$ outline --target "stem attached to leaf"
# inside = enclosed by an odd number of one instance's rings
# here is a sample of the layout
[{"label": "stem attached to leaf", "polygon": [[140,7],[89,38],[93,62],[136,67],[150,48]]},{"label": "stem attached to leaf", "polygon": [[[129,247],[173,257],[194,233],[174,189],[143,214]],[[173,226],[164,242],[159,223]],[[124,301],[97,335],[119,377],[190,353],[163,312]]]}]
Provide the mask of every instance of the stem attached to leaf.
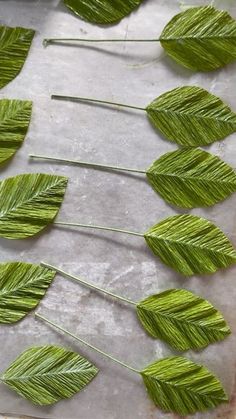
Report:
[{"label": "stem attached to leaf", "polygon": [[50,44],[73,42],[84,43],[82,42],[91,43],[109,43],[116,42],[120,43],[127,42],[135,43],[158,42],[161,40],[157,39],[95,39],[75,38],[46,38],[48,39],[44,39],[43,44],[45,47],[49,45]]},{"label": "stem attached to leaf", "polygon": [[146,111],[146,108],[139,107],[135,106],[118,103],[109,101],[100,100],[91,98],[81,97],[68,96],[60,95],[51,95],[51,99],[56,100],[76,101],[88,102],[93,103],[103,104],[108,105],[121,107],[126,108],[134,109],[142,111]]},{"label": "stem attached to leaf", "polygon": [[122,171],[137,173],[146,174],[146,171],[137,169],[134,169],[116,166],[99,164],[95,163],[91,163],[82,161],[66,159],[53,157],[46,156],[40,155],[36,155],[30,154],[29,157],[35,159],[51,161],[65,163],[90,167],[95,168],[108,169]]},{"label": "stem attached to leaf", "polygon": [[111,231],[126,234],[142,237],[145,236],[141,233],[139,233],[126,230],[108,227],[106,227],[95,225],[85,224],[66,222],[61,222],[57,221],[59,222],[54,222],[55,225],[67,226],[76,227],[89,228],[94,229],[98,229],[100,230]]},{"label": "stem attached to leaf", "polygon": [[62,276],[72,279],[80,283],[81,284],[85,285],[85,286],[95,290],[101,292],[114,298],[130,304],[136,306],[137,303],[134,302],[128,299],[117,295],[109,291],[103,289],[77,277],[66,272],[52,265],[42,262],[41,261],[41,266],[57,272],[58,273],[62,274]]},{"label": "stem attached to leaf", "polygon": [[128,365],[106,353],[102,351],[96,347],[92,345],[70,332],[58,325],[48,319],[44,317],[39,314],[35,313],[35,317],[38,318],[51,325],[57,329],[70,336],[78,341],[83,344],[90,348],[109,359],[118,364],[132,371],[133,372],[140,374],[140,371]]}]

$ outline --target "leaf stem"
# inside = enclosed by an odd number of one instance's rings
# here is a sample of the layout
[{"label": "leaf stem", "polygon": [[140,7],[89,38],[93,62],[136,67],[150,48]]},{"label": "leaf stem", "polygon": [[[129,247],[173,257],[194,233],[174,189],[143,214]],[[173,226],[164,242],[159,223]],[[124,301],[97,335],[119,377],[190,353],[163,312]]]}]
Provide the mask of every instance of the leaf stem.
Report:
[{"label": "leaf stem", "polygon": [[41,266],[57,272],[58,273],[62,274],[62,276],[72,279],[80,283],[81,284],[85,285],[85,286],[95,290],[101,292],[114,298],[130,304],[135,306],[138,304],[126,298],[122,297],[104,289],[94,285],[80,278],[70,274],[52,265],[48,264],[44,262],[41,262]]},{"label": "leaf stem", "polygon": [[68,96],[60,95],[54,95],[55,94],[51,95],[51,97],[52,100],[59,100],[74,101],[78,101],[94,103],[98,103],[108,105],[116,106],[126,108],[134,109],[142,111],[146,111],[146,108],[139,107],[135,106],[118,103],[109,101],[100,100],[91,98],[81,97]]},{"label": "leaf stem", "polygon": [[74,42],[83,43],[83,42],[90,43],[109,43],[116,42],[121,43],[125,42],[136,43],[141,43],[158,42],[161,40],[157,39],[117,39],[119,38],[111,39],[95,39],[75,38],[48,38],[44,39],[43,44],[46,48],[49,44],[53,44],[70,42]]},{"label": "leaf stem", "polygon": [[86,346],[104,356],[107,358],[133,372],[140,374],[140,371],[126,364],[110,355],[106,353],[89,343],[80,338],[53,322],[41,315],[37,313],[35,313],[35,317],[40,319],[54,327],[59,330],[75,339]]},{"label": "leaf stem", "polygon": [[29,156],[30,158],[43,160],[59,162],[66,163],[71,163],[71,164],[84,166],[104,169],[108,169],[122,171],[137,173],[146,174],[146,171],[137,169],[133,169],[129,168],[116,166],[110,165],[106,165],[94,163],[84,162],[86,161],[74,160],[66,159],[53,157],[47,156],[30,154]]},{"label": "leaf stem", "polygon": [[77,227],[81,227],[86,228],[97,229],[102,230],[115,232],[127,234],[137,236],[143,237],[144,235],[141,233],[134,232],[126,230],[114,228],[112,227],[105,227],[96,225],[84,224],[79,223],[63,222],[58,221],[53,223],[56,225],[66,226]]}]

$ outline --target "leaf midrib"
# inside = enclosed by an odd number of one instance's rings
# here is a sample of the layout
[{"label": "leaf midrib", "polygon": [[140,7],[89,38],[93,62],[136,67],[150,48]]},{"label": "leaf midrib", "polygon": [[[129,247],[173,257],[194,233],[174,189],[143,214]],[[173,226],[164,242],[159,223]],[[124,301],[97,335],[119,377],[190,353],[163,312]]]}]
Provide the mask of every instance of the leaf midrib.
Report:
[{"label": "leaf midrib", "polygon": [[16,29],[20,29],[20,32],[16,39],[12,40],[14,41],[10,43],[10,39],[9,41],[4,43],[4,45],[1,41],[0,46],[0,52],[3,51],[3,52],[10,48],[14,46],[21,46],[21,52],[25,53],[25,50],[27,50],[26,46],[24,49],[23,46],[24,42],[27,41],[28,43],[28,39],[26,39],[20,40],[20,39],[22,35],[27,35],[25,34],[27,33],[22,31],[23,28],[9,28],[5,27],[3,28],[10,29],[11,29],[15,31],[16,33]]},{"label": "leaf midrib", "polygon": [[[24,381],[29,380],[34,378],[43,377],[52,377],[60,375],[68,375],[76,373],[84,373],[88,370],[87,369],[84,369],[80,370],[73,370],[62,372],[64,371],[52,373],[43,373],[41,374],[39,373],[31,375],[24,375],[19,377],[15,376],[9,377],[11,378],[5,378],[3,375],[3,381]],[[90,369],[94,368],[92,367],[88,368]]]},{"label": "leaf midrib", "polygon": [[194,176],[190,176],[182,174],[174,174],[162,172],[158,172],[155,168],[155,172],[149,171],[147,173],[152,175],[153,174],[157,175],[158,176],[163,176],[181,179],[192,180],[193,180],[196,182],[201,181],[205,181],[209,183],[214,182],[212,183],[229,184],[236,185],[236,180],[235,182],[226,180],[216,179],[210,179],[205,177],[205,173],[204,176],[204,177],[197,174]]},{"label": "leaf midrib", "polygon": [[[43,277],[40,277],[35,280],[33,279],[26,283],[21,285],[17,288],[14,288],[9,291],[4,292],[0,291],[0,302],[1,304],[1,299],[3,296],[7,296],[7,297],[16,292],[18,292],[25,288],[26,289],[33,285],[36,285],[38,282],[40,286],[41,285],[46,285],[45,280]],[[45,289],[41,286],[40,289],[44,290]],[[43,284],[41,281],[43,278]],[[26,296],[27,298],[27,295]]]},{"label": "leaf midrib", "polygon": [[184,39],[185,40],[192,40],[196,41],[203,40],[209,40],[228,39],[235,39],[236,41],[236,34],[234,35],[215,35],[211,36],[209,35],[205,36],[199,35],[193,36],[195,35],[186,36],[174,37],[170,37],[166,38],[161,36],[160,39],[160,41],[179,41]]},{"label": "leaf midrib", "polygon": [[[29,114],[30,114],[30,107],[28,110],[27,105],[31,106],[30,105],[30,101],[22,101],[22,102],[18,104],[17,109],[16,108],[14,113],[13,113],[9,105],[8,109],[8,112],[5,112],[5,110],[2,118],[1,105],[1,99],[0,102],[0,114],[1,118],[0,127],[2,127],[3,123],[6,124],[11,125],[9,124],[16,121],[18,114],[20,114],[23,112],[29,112]],[[30,115],[29,115],[29,119],[27,116],[27,122],[31,121],[30,120]],[[8,104],[11,105],[11,101]],[[20,107],[20,104],[22,104],[22,107]],[[26,119],[26,118],[25,118],[24,123]]]}]

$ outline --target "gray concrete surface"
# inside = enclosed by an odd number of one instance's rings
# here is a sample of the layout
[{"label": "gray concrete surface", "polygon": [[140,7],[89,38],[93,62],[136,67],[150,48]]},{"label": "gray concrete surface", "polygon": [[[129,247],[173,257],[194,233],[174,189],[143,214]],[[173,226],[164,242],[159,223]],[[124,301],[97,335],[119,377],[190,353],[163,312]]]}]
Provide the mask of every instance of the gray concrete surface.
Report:
[{"label": "gray concrete surface", "polygon": [[[220,96],[236,110],[235,84],[236,80],[236,63],[220,71],[204,74],[194,74],[174,64],[162,51],[160,45],[109,45],[97,47],[42,47],[43,38],[52,36],[113,37],[156,37],[171,17],[183,7],[177,0],[148,0],[134,13],[117,25],[106,29],[90,25],[78,19],[65,9],[59,0],[0,1],[0,24],[17,25],[36,28],[37,32],[28,60],[21,75],[0,92],[1,97],[33,99],[34,103],[33,118],[25,144],[8,166],[1,171],[1,178],[27,172],[39,172],[63,174],[71,179],[58,220],[91,222],[143,231],[160,219],[178,212],[157,197],[142,177],[115,173],[110,173],[56,164],[29,162],[27,155],[32,152],[141,168],[146,168],[154,159],[175,148],[174,144],[164,140],[154,131],[143,113],[132,111],[121,111],[50,100],[50,93],[91,96],[144,106],[161,93],[180,85],[197,84]],[[195,418],[224,418],[229,419],[235,416],[236,369],[235,320],[236,310],[235,268],[220,272],[211,277],[194,277],[185,279],[164,266],[151,255],[141,238],[52,227],[36,238],[24,241],[12,241],[0,240],[0,261],[20,260],[38,263],[43,260],[57,265],[124,296],[137,300],[152,293],[175,287],[185,287],[207,298],[223,312],[232,329],[232,337],[199,353],[189,352],[188,357],[207,366],[219,376],[231,398],[230,404]],[[148,398],[139,378],[106,360],[29,316],[19,324],[9,327],[0,326],[0,367],[1,373],[17,355],[30,345],[52,343],[72,348],[96,363],[101,372],[89,387],[72,399],[47,408],[33,406],[2,385],[0,393],[0,411],[5,414],[15,414],[54,419],[158,419],[174,419],[176,415],[161,413]],[[140,327],[132,309],[88,290],[58,276],[40,306],[39,311],[85,339],[136,367],[142,367],[154,360],[174,353],[165,344],[148,338]],[[236,246],[236,194],[225,202],[207,210],[198,209],[192,212],[208,218],[220,226]],[[236,136],[234,135],[211,146],[210,150],[236,168]],[[236,19],[235,1],[215,1],[216,6],[226,7]],[[207,4],[207,1],[192,0],[184,4]]]}]

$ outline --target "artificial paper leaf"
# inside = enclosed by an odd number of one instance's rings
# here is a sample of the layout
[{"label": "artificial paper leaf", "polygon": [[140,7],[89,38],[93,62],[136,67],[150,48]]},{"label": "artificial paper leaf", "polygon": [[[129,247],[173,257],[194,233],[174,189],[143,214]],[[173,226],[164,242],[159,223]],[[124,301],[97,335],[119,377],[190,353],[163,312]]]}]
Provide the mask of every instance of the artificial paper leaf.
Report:
[{"label": "artificial paper leaf", "polygon": [[229,400],[219,380],[206,368],[182,357],[171,357],[157,361],[146,368],[141,372],[147,390],[150,397],[158,407],[167,412],[175,412],[181,415],[185,415],[192,414],[198,411],[204,411],[208,409],[214,408],[220,404]]},{"label": "artificial paper leaf", "polygon": [[99,24],[112,24],[117,22],[132,12],[136,8],[140,5],[143,0],[92,0],[88,1],[86,0],[64,0],[65,5],[81,18],[92,23]]},{"label": "artificial paper leaf", "polygon": [[236,131],[236,115],[221,99],[202,88],[195,86],[186,86],[174,89],[163,94],[153,101],[146,109],[150,121],[168,140],[173,141],[182,146],[194,146],[207,145],[222,139]]},{"label": "artificial paper leaf", "polygon": [[0,102],[0,163],[5,161],[12,157],[22,144],[26,135],[29,125],[31,117],[32,109],[32,101],[27,101],[2,99]]},{"label": "artificial paper leaf", "polygon": [[232,245],[222,231],[211,222],[201,217],[190,215],[175,215],[167,218],[151,228],[144,234],[145,240],[153,252],[167,265],[184,275],[189,276],[195,274],[211,274],[217,271],[218,269],[227,267],[236,262],[236,252]]},{"label": "artificial paper leaf", "polygon": [[203,150],[192,148],[186,148],[165,154],[159,159],[153,163],[151,167],[147,170],[147,177],[151,185],[156,192],[160,194],[163,199],[169,203],[185,208],[204,207],[213,205],[223,200],[236,191],[236,173],[230,166],[217,157]]},{"label": "artificial paper leaf", "polygon": [[54,220],[59,210],[64,197],[67,181],[66,177],[44,174],[23,174],[3,180],[0,184],[0,236],[9,239],[21,239],[33,236],[38,233]]},{"label": "artificial paper leaf", "polygon": [[14,262],[10,263],[6,263],[0,264],[0,323],[9,324],[17,322],[27,315],[30,311],[36,307],[45,294],[55,275],[55,271],[36,265],[20,262]]},{"label": "artificial paper leaf", "polygon": [[28,54],[35,32],[34,30],[18,27],[14,28],[2,26],[0,26],[0,88],[4,87],[7,84],[18,75],[22,68],[24,64]]},{"label": "artificial paper leaf", "polygon": [[236,59],[236,21],[225,11],[218,10],[211,6],[197,7],[189,8],[177,15],[167,24],[162,33],[160,39],[161,43],[167,54],[180,64],[192,70],[203,71],[210,71],[222,67]]},{"label": "artificial paper leaf", "polygon": [[5,372],[2,377],[2,381],[17,392],[20,395],[36,404],[43,405],[48,405],[53,404],[63,399],[71,398],[76,393],[82,390],[98,373],[98,369],[84,358],[75,353],[56,346],[42,346],[30,348],[21,354],[11,365]]},{"label": "artificial paper leaf", "polygon": [[220,312],[215,309],[212,304],[189,291],[182,289],[170,289],[159,294],[151,296],[142,301],[137,304],[137,313],[140,321],[144,328],[152,337],[164,340],[174,348],[182,351],[190,349],[200,349],[212,343],[222,340],[230,334],[230,330]]}]

